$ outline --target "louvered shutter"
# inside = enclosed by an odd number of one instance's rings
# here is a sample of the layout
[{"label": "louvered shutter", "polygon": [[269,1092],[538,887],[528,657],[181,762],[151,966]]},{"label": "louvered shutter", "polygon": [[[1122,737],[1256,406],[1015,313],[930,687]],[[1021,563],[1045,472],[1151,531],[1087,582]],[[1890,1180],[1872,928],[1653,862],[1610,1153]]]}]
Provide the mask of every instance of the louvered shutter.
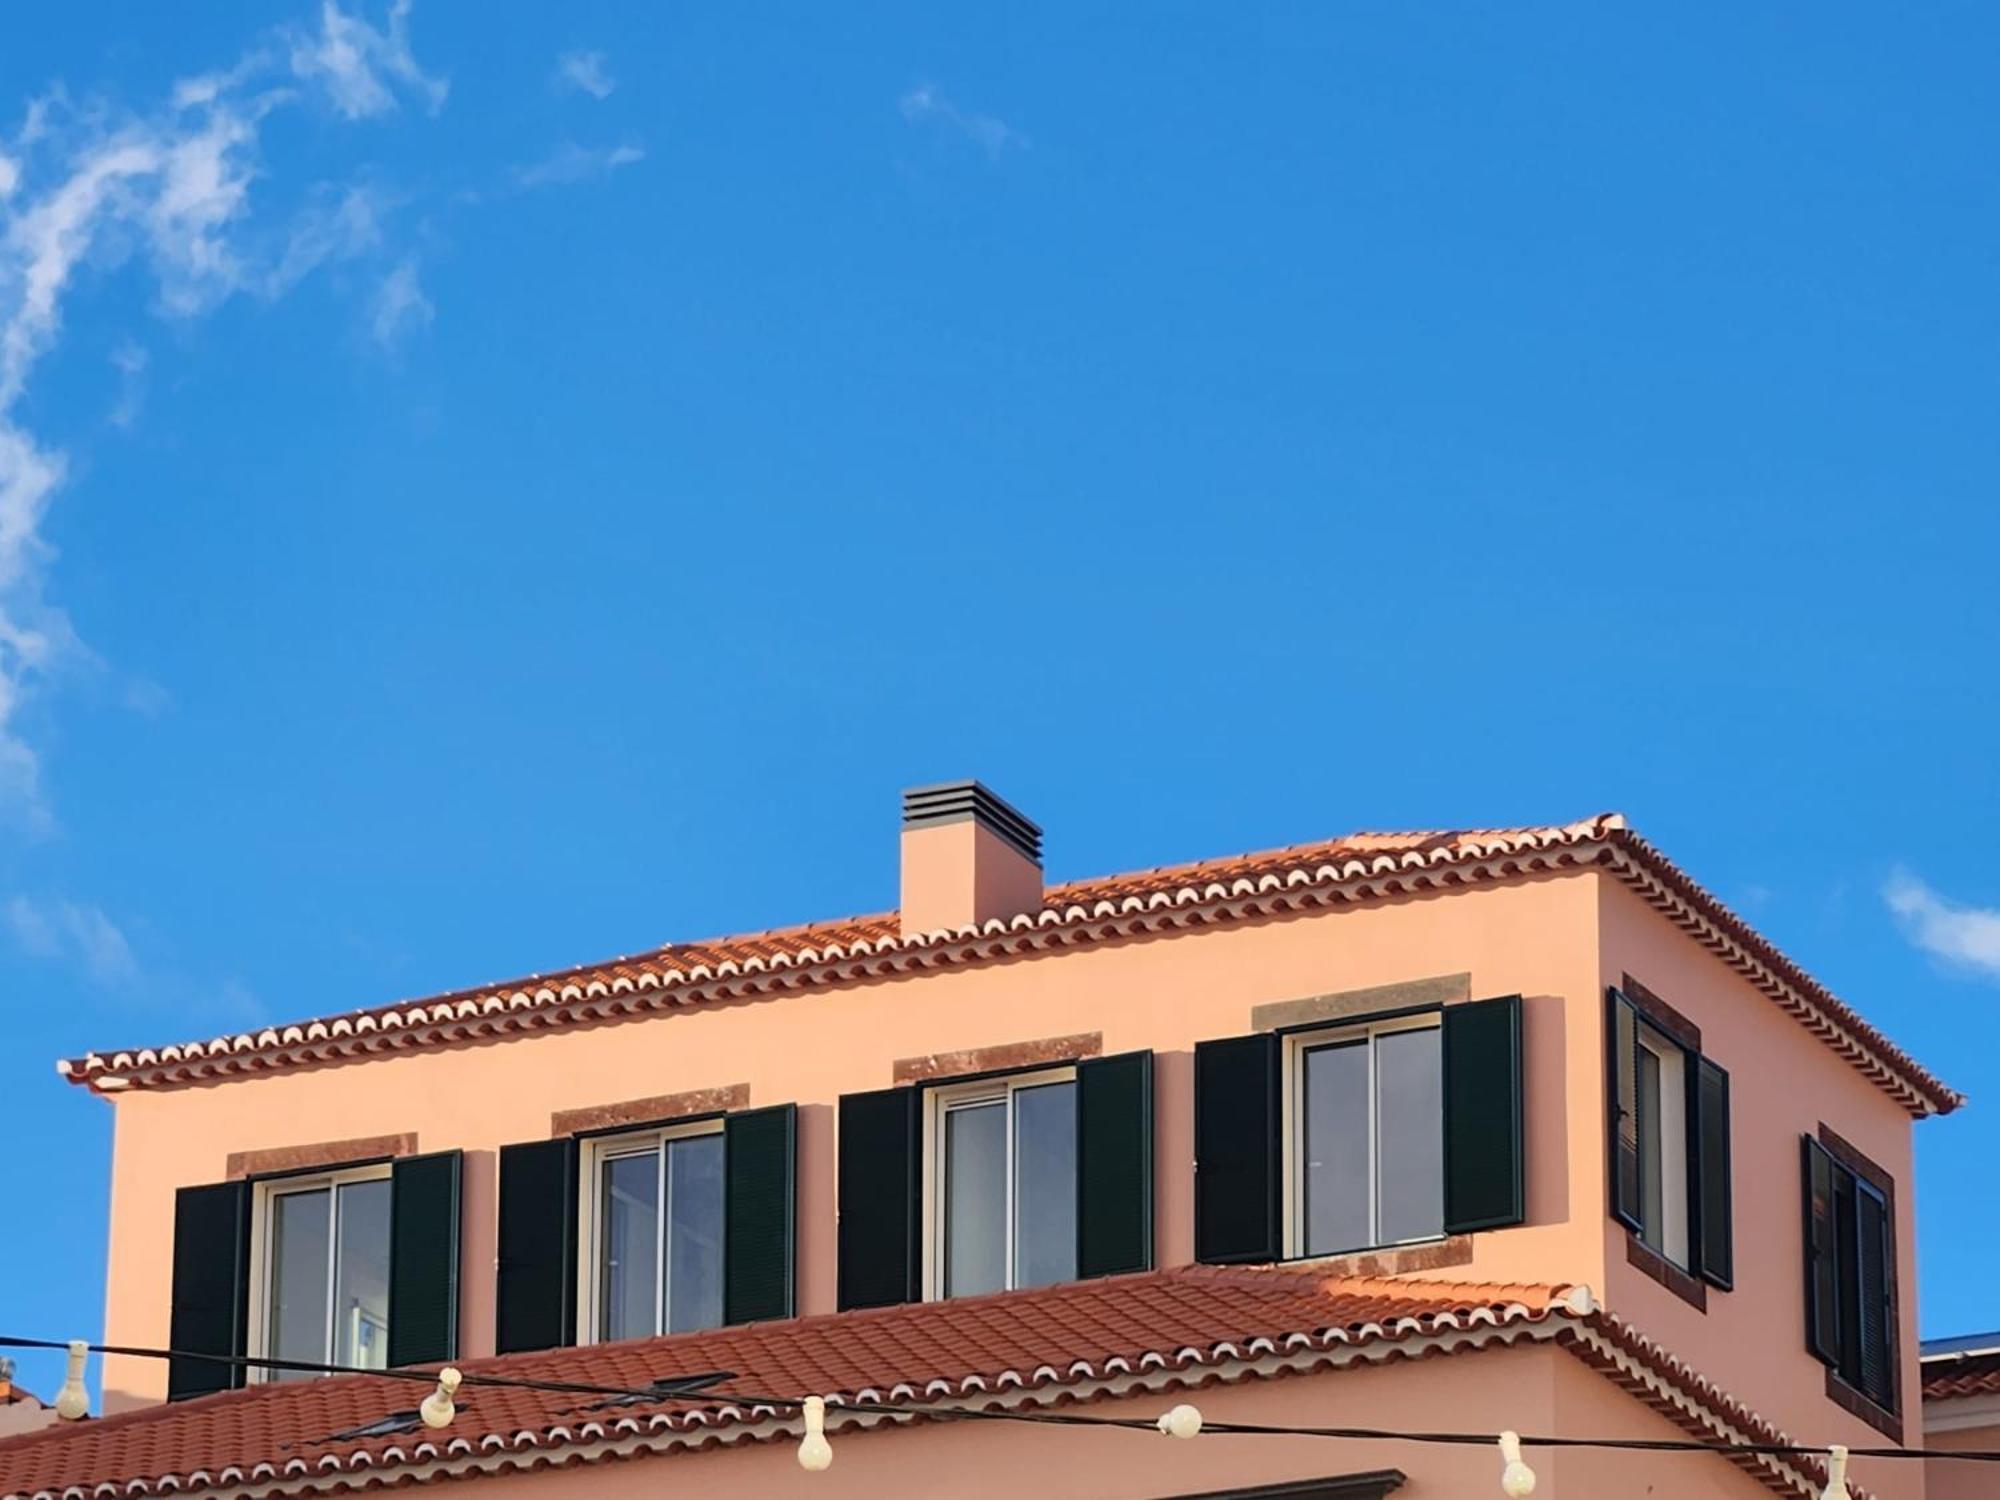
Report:
[{"label": "louvered shutter", "polygon": [[1803,1234],[1806,1264],[1806,1316],[1808,1349],[1826,1365],[1837,1368],[1840,1363],[1840,1256],[1834,1187],[1836,1173],[1840,1171],[1828,1153],[1811,1137],[1802,1137],[1804,1193]]},{"label": "louvered shutter", "polygon": [[794,1310],[796,1105],[789,1104],[730,1114],[725,1119],[725,1319],[729,1324],[790,1317]]},{"label": "louvered shutter", "polygon": [[1279,1039],[1273,1034],[1260,1034],[1198,1043],[1195,1049],[1195,1256],[1200,1263],[1270,1262],[1281,1258]]},{"label": "louvered shutter", "polygon": [[1856,1281],[1858,1381],[1861,1391],[1886,1409],[1894,1406],[1894,1333],[1889,1216],[1885,1199],[1871,1186],[1856,1179]]},{"label": "louvered shutter", "polygon": [[1445,1007],[1442,1019],[1444,1229],[1450,1235],[1521,1224],[1525,1217],[1521,998],[1516,996]]},{"label": "louvered shutter", "polygon": [[1077,1276],[1091,1277],[1146,1270],[1152,1267],[1153,1054],[1143,1051],[1080,1062],[1077,1067]]},{"label": "louvered shutter", "polygon": [[462,1153],[455,1150],[397,1159],[392,1166],[388,1362],[392,1366],[442,1362],[457,1358]]},{"label": "louvered shutter", "polygon": [[1711,1284],[1728,1291],[1733,1285],[1733,1206],[1729,1080],[1727,1072],[1705,1057],[1690,1057],[1696,1067],[1694,1149],[1698,1233],[1695,1240],[1698,1273]]},{"label": "louvered shutter", "polygon": [[838,1306],[842,1310],[917,1301],[922,1296],[919,1240],[921,1152],[917,1090],[907,1087],[841,1096],[839,1107],[838,1180]]},{"label": "louvered shutter", "polygon": [[498,1245],[496,1347],[500,1354],[574,1344],[577,1325],[577,1143],[567,1138],[503,1146],[499,1153]]},{"label": "louvered shutter", "polygon": [[[191,1355],[241,1356],[246,1352],[251,1185],[235,1181],[177,1189],[175,1203],[169,1342],[172,1349]],[[168,1362],[168,1399],[175,1400],[231,1389],[244,1383],[244,1367],[203,1358],[175,1358]]]},{"label": "louvered shutter", "polygon": [[1635,1232],[1642,1230],[1638,1089],[1638,1018],[1634,1006],[1620,991],[1609,990],[1607,1025],[1608,1045],[1608,1150],[1611,1167],[1611,1207],[1613,1216]]}]

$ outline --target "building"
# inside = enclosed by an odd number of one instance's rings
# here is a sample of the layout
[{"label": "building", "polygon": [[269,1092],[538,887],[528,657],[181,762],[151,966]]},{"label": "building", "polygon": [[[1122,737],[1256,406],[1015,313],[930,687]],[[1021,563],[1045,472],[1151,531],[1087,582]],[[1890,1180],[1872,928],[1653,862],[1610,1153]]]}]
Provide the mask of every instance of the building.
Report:
[{"label": "building", "polygon": [[[2000,1332],[1924,1342],[1921,1352],[1922,1420],[1925,1448],[1936,1451],[2000,1450]],[[1975,1500],[1993,1492],[1992,1469],[1945,1461],[1929,1463],[1929,1500]]]},{"label": "building", "polygon": [[[1497,1492],[1498,1450],[1379,1440],[1157,1435],[938,1417],[944,1410],[1046,1410],[1151,1420],[1186,1399],[1216,1422],[1859,1446],[1916,1438],[1911,1125],[1962,1101],[1614,815],[1553,827],[1355,836],[1235,858],[1045,886],[1036,825],[970,781],[905,794],[899,911],[659,949],[558,974],[197,1043],[96,1053],[60,1066],[116,1110],[106,1342],[200,1354],[479,1371],[632,1390],[712,1371],[733,1374],[674,1400],[468,1386],[452,1424],[433,1433],[408,1414],[422,1388],[365,1374],[286,1380],[201,1358],[106,1360],[105,1419],[0,1444],[0,1496],[299,1493],[481,1472],[492,1494],[803,1493],[1093,1496],[1453,1496]],[[1814,1493],[1822,1473],[1813,1457],[1530,1449],[1542,1495]],[[823,1395],[838,1462],[822,1476],[793,1463],[794,1407]],[[1922,1497],[1922,1464],[1856,1461],[1856,1493]]]},{"label": "building", "polygon": [[55,1421],[55,1413],[30,1392],[14,1383],[12,1363],[0,1357],[0,1438],[19,1433],[37,1430]]}]

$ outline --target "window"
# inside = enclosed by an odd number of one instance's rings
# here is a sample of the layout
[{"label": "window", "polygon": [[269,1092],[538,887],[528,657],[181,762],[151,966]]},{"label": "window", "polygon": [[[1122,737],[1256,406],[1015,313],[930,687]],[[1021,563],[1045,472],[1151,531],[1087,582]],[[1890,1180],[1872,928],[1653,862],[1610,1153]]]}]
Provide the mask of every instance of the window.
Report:
[{"label": "window", "polygon": [[[387,1367],[392,1187],[387,1165],[307,1177],[276,1179],[258,1185],[260,1275],[252,1354],[267,1358],[378,1369]],[[260,1378],[297,1379],[310,1372],[273,1372]]]},{"label": "window", "polygon": [[1805,1138],[1808,1347],[1845,1386],[1888,1412],[1896,1410],[1897,1308],[1894,1248],[1893,1191],[1890,1179],[1834,1135],[1822,1129],[1821,1140]]},{"label": "window", "polygon": [[1627,1006],[1618,1013],[1625,1031],[1618,1039],[1620,1056],[1630,1075],[1622,1081],[1619,1099],[1621,1198],[1634,1221],[1631,1226],[1641,1242],[1683,1269],[1689,1268],[1688,1209],[1687,1062],[1684,1048],[1638,1017]]},{"label": "window", "polygon": [[933,1226],[926,1271],[928,1296],[957,1297],[1071,1280],[1077,1275],[1077,1087],[1073,1068],[990,1080],[930,1091],[928,1116],[930,1221]]},{"label": "window", "polygon": [[1291,1255],[1316,1256],[1439,1238],[1444,1224],[1444,1121],[1440,1017],[1433,1013],[1347,1029],[1304,1032],[1289,1038],[1290,1133]]},{"label": "window", "polygon": [[711,1328],[724,1322],[725,1138],[720,1120],[686,1126],[607,1137],[586,1143],[581,1181],[588,1234],[580,1261],[588,1339],[610,1341]]},{"label": "window", "polygon": [[[1732,1284],[1733,1264],[1727,1074],[1699,1052],[1699,1033],[1678,1013],[1628,980],[1629,991],[1609,991],[1609,1101],[1613,1215],[1628,1227],[1639,1244],[1679,1272],[1726,1290]],[[1652,1263],[1656,1277],[1691,1301],[1706,1306],[1699,1282],[1677,1277]]]}]

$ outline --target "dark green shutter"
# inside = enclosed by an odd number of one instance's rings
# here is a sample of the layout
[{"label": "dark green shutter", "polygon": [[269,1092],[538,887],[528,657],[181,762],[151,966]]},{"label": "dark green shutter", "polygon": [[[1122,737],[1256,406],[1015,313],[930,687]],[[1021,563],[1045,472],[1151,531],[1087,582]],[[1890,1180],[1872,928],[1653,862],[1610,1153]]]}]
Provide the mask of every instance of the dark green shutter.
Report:
[{"label": "dark green shutter", "polygon": [[1195,1048],[1195,1258],[1205,1263],[1274,1261],[1281,1258],[1279,1038],[1273,1033],[1258,1034],[1198,1043]]},{"label": "dark green shutter", "polygon": [[1698,1236],[1695,1247],[1698,1258],[1695,1269],[1708,1282],[1726,1291],[1733,1286],[1733,1216],[1729,1081],[1727,1073],[1705,1057],[1690,1056],[1697,1074],[1695,1093],[1696,1110],[1692,1142],[1694,1148]]},{"label": "dark green shutter", "polygon": [[1834,1183],[1837,1167],[1828,1153],[1810,1136],[1802,1137],[1803,1154],[1805,1275],[1807,1347],[1823,1363],[1836,1368],[1840,1365],[1840,1278]]},{"label": "dark green shutter", "polygon": [[576,1339],[577,1276],[576,1265],[578,1198],[576,1141],[566,1138],[503,1146],[499,1153],[496,1349],[500,1354],[573,1344]]},{"label": "dark green shutter", "polygon": [[1442,1020],[1442,1078],[1444,1125],[1444,1229],[1450,1235],[1522,1224],[1525,1218],[1523,1115],[1522,1006],[1519,995],[1445,1007]]},{"label": "dark green shutter", "polygon": [[1079,1062],[1077,1069],[1077,1275],[1084,1278],[1147,1270],[1152,1267],[1153,1056],[1150,1050]]},{"label": "dark green shutter", "polygon": [[1895,1407],[1894,1362],[1895,1344],[1889,1215],[1886,1200],[1872,1185],[1857,1179],[1856,1208],[1855,1300],[1858,1311],[1856,1361],[1861,1391],[1885,1409]]},{"label": "dark green shutter", "polygon": [[838,1177],[838,1305],[841,1310],[910,1302],[921,1298],[921,1261],[919,1243],[921,1149],[917,1090],[906,1087],[841,1096],[839,1104]]},{"label": "dark green shutter", "polygon": [[[245,1181],[179,1188],[175,1201],[169,1346],[188,1355],[242,1356],[246,1351],[251,1188]],[[175,1400],[231,1389],[244,1383],[243,1366],[199,1358],[173,1358],[168,1363],[168,1399]]]},{"label": "dark green shutter", "polygon": [[1607,1066],[1608,1145],[1612,1216],[1632,1230],[1642,1231],[1641,1180],[1638,1103],[1638,1014],[1629,1000],[1615,988],[1608,991],[1607,1022]]},{"label": "dark green shutter", "polygon": [[724,1239],[724,1317],[730,1324],[790,1317],[794,1311],[794,1249],[796,1105],[785,1105],[731,1114],[724,1121],[726,1199]]},{"label": "dark green shutter", "polygon": [[391,1167],[392,1189],[389,1305],[389,1361],[390,1366],[448,1362],[458,1356],[458,1308],[462,1153],[456,1150],[397,1159]]}]

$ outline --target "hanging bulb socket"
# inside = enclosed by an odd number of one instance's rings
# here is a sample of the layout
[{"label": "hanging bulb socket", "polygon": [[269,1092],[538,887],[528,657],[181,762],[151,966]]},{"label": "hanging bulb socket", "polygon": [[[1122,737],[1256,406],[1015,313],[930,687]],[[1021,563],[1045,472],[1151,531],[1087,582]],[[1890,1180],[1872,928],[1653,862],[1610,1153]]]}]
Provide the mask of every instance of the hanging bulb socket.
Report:
[{"label": "hanging bulb socket", "polygon": [[830,1465],[833,1458],[831,1447],[824,1434],[825,1400],[817,1395],[805,1398],[802,1406],[805,1430],[796,1455],[801,1468],[811,1472],[825,1471]]},{"label": "hanging bulb socket", "polygon": [[1183,1403],[1175,1406],[1159,1417],[1157,1425],[1162,1433],[1180,1439],[1190,1439],[1198,1435],[1202,1429],[1203,1421],[1200,1411],[1192,1405]]},{"label": "hanging bulb socket", "polygon": [[59,1419],[70,1421],[78,1420],[88,1415],[89,1401],[84,1379],[88,1345],[83,1340],[73,1340],[68,1343],[66,1373],[53,1404]]},{"label": "hanging bulb socket", "polygon": [[1521,1441],[1517,1433],[1510,1431],[1501,1433],[1498,1440],[1503,1462],[1501,1489],[1504,1494],[1514,1500],[1531,1495],[1537,1486],[1536,1476],[1523,1459]]},{"label": "hanging bulb socket", "polygon": [[1844,1445],[1832,1445],[1828,1455],[1828,1478],[1819,1500],[1850,1500],[1850,1493],[1846,1484],[1846,1474],[1849,1458],[1849,1449]]},{"label": "hanging bulb socket", "polygon": [[463,1381],[462,1373],[455,1367],[448,1366],[439,1371],[437,1388],[421,1402],[420,1415],[425,1425],[433,1429],[440,1429],[450,1424],[456,1415],[455,1395]]}]

